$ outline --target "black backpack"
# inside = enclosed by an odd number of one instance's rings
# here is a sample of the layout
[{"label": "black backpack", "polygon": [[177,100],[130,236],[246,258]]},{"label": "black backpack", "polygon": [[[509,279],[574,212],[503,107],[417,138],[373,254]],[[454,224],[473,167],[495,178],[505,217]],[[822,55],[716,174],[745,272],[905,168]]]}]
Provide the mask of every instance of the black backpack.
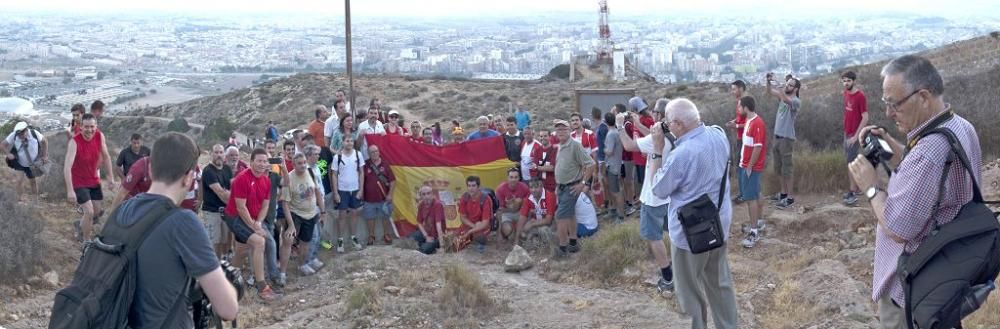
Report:
[{"label": "black backpack", "polygon": [[[138,248],[154,229],[173,213],[179,210],[173,203],[166,200],[160,200],[152,209],[144,214],[142,218],[131,225],[125,226],[118,223],[118,217],[121,207],[116,208],[99,236],[86,243],[81,260],[70,285],[56,293],[49,324],[49,329],[102,328],[115,329],[128,327],[128,316],[134,299],[137,277],[136,259]],[[182,304],[185,296],[179,296],[173,305],[169,314],[173,314]],[[171,327],[176,317],[169,317],[163,327]]]},{"label": "black backpack", "polygon": [[940,183],[939,195],[931,218],[935,218],[942,197],[949,167],[956,155],[973,181],[973,200],[963,206],[952,222],[943,225],[932,219],[934,227],[926,239],[912,254],[904,252],[898,259],[897,275],[902,283],[905,297],[905,316],[908,328],[959,328],[961,319],[976,311],[986,300],[990,292],[995,289],[994,282],[1000,272],[1000,224],[995,213],[986,206],[964,149],[952,132],[946,128],[938,128],[920,134],[920,138],[937,132],[947,137],[951,148]]}]

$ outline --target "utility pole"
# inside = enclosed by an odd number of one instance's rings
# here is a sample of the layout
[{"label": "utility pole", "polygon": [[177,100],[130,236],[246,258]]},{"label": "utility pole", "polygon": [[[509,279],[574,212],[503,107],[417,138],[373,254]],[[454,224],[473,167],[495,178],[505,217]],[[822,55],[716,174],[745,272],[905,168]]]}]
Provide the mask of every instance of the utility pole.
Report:
[{"label": "utility pole", "polygon": [[346,50],[346,70],[349,80],[349,92],[347,97],[349,102],[351,105],[351,115],[355,117],[357,105],[355,102],[355,95],[353,87],[353,73],[352,48],[351,25],[350,4],[350,0],[345,0],[345,28]]}]

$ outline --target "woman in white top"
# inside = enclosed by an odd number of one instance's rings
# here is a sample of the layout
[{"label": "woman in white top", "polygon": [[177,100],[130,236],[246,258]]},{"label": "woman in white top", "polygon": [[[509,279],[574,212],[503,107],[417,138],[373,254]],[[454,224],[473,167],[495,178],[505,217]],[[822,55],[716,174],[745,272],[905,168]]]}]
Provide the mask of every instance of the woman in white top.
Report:
[{"label": "woman in white top", "polygon": [[355,232],[357,225],[358,215],[362,207],[361,196],[363,192],[364,178],[362,172],[364,160],[362,154],[354,148],[355,139],[349,135],[345,135],[342,142],[343,146],[338,154],[333,157],[333,162],[330,166],[331,187],[336,193],[332,196],[339,212],[338,221],[338,230],[341,235],[337,242],[337,251],[340,253],[344,252],[344,243],[343,239],[344,233],[349,232],[355,250],[361,250],[362,246],[357,239]]}]

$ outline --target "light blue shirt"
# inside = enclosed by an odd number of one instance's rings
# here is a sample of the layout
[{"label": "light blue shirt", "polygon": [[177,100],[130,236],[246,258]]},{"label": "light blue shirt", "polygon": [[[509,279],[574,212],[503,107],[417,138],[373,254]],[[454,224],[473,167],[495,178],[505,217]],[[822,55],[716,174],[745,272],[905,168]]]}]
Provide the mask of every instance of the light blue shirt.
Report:
[{"label": "light blue shirt", "polygon": [[530,125],[531,121],[530,114],[525,110],[520,110],[515,112],[515,119],[519,130],[523,130],[525,127]]},{"label": "light blue shirt", "polygon": [[[669,235],[672,245],[684,250],[690,249],[678,217],[679,208],[706,194],[718,205],[718,196],[720,183],[728,162],[730,146],[725,133],[717,126],[709,128],[702,124],[676,140],[675,147],[666,158],[664,164],[656,175],[659,179],[654,182],[653,194],[660,198],[670,198],[668,210],[668,219]],[[720,216],[724,239],[728,240],[732,216],[732,211],[729,190],[729,183],[727,181],[721,207]]]},{"label": "light blue shirt", "polygon": [[490,129],[489,129],[484,133],[483,133],[478,130],[475,131],[469,134],[466,140],[469,141],[486,138],[500,136],[500,133],[494,130]]}]

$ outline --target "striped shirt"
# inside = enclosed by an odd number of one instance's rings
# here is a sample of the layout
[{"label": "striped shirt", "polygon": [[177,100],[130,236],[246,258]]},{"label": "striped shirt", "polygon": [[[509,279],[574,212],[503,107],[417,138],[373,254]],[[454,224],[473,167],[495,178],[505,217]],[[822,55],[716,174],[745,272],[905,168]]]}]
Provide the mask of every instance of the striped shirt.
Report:
[{"label": "striped shirt", "polygon": [[[898,258],[904,250],[911,253],[923,242],[932,228],[929,224],[940,187],[940,176],[945,169],[945,162],[951,149],[945,136],[940,134],[932,134],[920,139],[904,158],[889,181],[885,206],[885,227],[879,227],[876,231],[872,298],[875,302],[886,293],[901,306],[905,301],[901,283],[895,274]],[[972,182],[956,156],[949,169],[942,200],[935,218],[941,225],[952,221],[963,205],[973,198]],[[977,180],[981,182],[981,148],[974,127],[965,119],[957,115],[940,126],[950,129],[964,148]],[[907,140],[913,140],[926,125],[934,120],[936,116],[907,134]],[[886,234],[885,229],[907,242],[903,244],[895,242]]]}]

